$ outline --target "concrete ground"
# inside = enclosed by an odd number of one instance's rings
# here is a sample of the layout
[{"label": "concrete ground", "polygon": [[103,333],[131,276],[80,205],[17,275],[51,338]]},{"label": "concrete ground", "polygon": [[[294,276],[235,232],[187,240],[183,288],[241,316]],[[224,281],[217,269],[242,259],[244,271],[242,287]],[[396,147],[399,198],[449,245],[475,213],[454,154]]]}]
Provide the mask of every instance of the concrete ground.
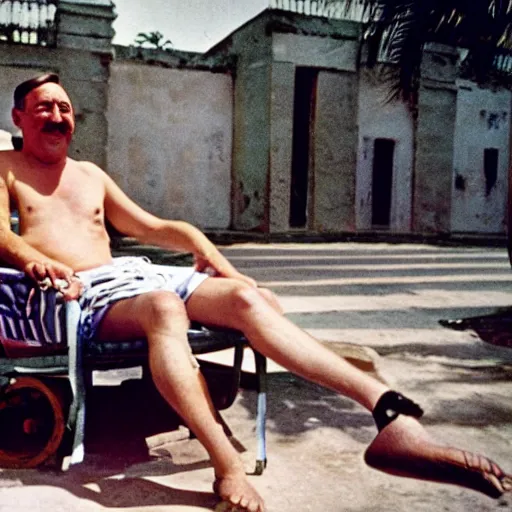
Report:
[{"label": "concrete ground", "polygon": [[[425,408],[424,425],[436,438],[489,455],[512,473],[512,350],[483,342],[473,331],[456,331],[440,327],[438,320],[491,313],[512,304],[512,273],[503,248],[442,247],[414,244],[343,244],[236,245],[223,249],[236,266],[277,292],[288,316],[336,352],[410,396]],[[269,511],[384,512],[469,511],[512,510],[512,497],[495,501],[465,489],[389,476],[366,467],[361,456],[376,432],[371,416],[358,405],[271,365],[269,383],[268,440],[269,465],[263,475],[249,477],[266,500]],[[183,429],[144,437],[136,434],[146,413],[137,413],[132,394],[120,399],[119,387],[108,387],[101,407],[90,408],[91,433],[85,463],[61,474],[50,467],[24,471],[6,470],[0,471],[0,512],[41,512],[119,510],[148,512],[213,510],[217,502],[210,489],[213,476],[205,452],[196,440],[188,440]],[[242,389],[233,406],[223,413],[250,473],[254,459],[255,393]],[[108,383],[118,376],[104,375],[98,383]],[[251,372],[251,359],[247,356],[246,370]]]}]

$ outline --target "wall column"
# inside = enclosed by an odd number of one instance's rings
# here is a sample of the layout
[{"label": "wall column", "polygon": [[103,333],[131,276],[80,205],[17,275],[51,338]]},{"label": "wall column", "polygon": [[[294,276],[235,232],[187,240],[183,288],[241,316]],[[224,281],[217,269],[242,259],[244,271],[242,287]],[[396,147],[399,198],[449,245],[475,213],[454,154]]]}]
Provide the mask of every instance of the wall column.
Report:
[{"label": "wall column", "polygon": [[115,34],[112,24],[116,17],[113,3],[109,0],[65,0],[60,2],[56,14],[58,28],[57,47],[62,51],[66,63],[60,67],[59,74],[74,104],[77,123],[77,132],[70,150],[70,156],[79,160],[91,160],[105,169],[107,164],[108,123],[106,117],[108,94],[109,66],[113,58],[112,40]]},{"label": "wall column", "polygon": [[456,75],[457,53],[455,48],[438,45],[432,45],[425,49],[422,66],[422,75],[419,93],[417,126],[416,131],[416,156],[414,174],[412,231],[416,233],[446,233],[450,232],[451,212],[451,199],[457,100]]}]

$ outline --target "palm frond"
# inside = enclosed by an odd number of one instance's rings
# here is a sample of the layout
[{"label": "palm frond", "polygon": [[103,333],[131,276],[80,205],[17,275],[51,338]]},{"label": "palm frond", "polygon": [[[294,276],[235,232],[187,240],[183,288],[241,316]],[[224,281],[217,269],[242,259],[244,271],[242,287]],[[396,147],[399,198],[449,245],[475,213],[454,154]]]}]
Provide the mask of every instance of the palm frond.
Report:
[{"label": "palm frond", "polygon": [[481,83],[491,81],[512,87],[512,0],[326,0],[317,0],[327,8],[335,6],[347,13],[358,6],[363,14],[362,21],[364,25],[364,41],[367,46],[367,65],[374,66],[380,61],[385,60],[391,67],[388,76],[392,81],[392,97],[400,97],[413,102],[419,82],[423,51],[426,43],[433,42],[446,44],[467,50],[461,66],[461,75]]},{"label": "palm frond", "polygon": [[158,31],[153,31],[148,33],[140,32],[136,35],[135,43],[139,46],[148,45],[157,49],[165,49],[172,46],[172,42],[168,39],[162,43],[163,36],[164,37],[162,33]]}]

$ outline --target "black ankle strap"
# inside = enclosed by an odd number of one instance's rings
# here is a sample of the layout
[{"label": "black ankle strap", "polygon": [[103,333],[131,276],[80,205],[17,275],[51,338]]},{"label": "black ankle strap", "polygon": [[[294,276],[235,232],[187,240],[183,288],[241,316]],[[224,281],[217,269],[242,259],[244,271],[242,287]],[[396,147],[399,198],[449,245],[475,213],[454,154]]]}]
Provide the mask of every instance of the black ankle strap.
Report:
[{"label": "black ankle strap", "polygon": [[394,391],[386,391],[379,399],[373,410],[372,414],[379,431],[383,430],[386,426],[394,420],[401,414],[419,418],[423,415],[423,410],[414,402],[401,394]]}]

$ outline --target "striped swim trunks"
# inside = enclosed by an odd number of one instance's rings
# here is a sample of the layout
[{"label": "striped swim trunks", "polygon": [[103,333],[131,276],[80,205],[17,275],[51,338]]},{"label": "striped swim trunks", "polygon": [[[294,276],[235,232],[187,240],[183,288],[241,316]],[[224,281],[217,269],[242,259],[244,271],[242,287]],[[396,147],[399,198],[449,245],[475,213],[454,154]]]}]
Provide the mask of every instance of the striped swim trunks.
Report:
[{"label": "striped swim trunks", "polygon": [[30,345],[37,346],[65,342],[64,317],[65,308],[55,289],[49,287],[46,291],[39,288],[33,280],[20,271],[7,268],[0,268],[0,336],[10,339],[23,341]]},{"label": "striped swim trunks", "polygon": [[[79,301],[82,310],[80,322],[81,326],[81,335],[84,342],[94,339],[101,321],[111,305],[118,301],[156,290],[165,290],[174,292],[185,302],[193,292],[209,275],[197,272],[191,267],[168,266],[153,264],[145,257],[120,257],[113,259],[112,263],[94,269],[78,272],[77,275],[84,284],[84,291]],[[65,342],[64,325],[64,307],[57,291],[52,288],[41,290],[36,283],[22,272],[9,269],[0,269],[0,335],[7,338],[25,341],[32,344],[41,345]]]}]

